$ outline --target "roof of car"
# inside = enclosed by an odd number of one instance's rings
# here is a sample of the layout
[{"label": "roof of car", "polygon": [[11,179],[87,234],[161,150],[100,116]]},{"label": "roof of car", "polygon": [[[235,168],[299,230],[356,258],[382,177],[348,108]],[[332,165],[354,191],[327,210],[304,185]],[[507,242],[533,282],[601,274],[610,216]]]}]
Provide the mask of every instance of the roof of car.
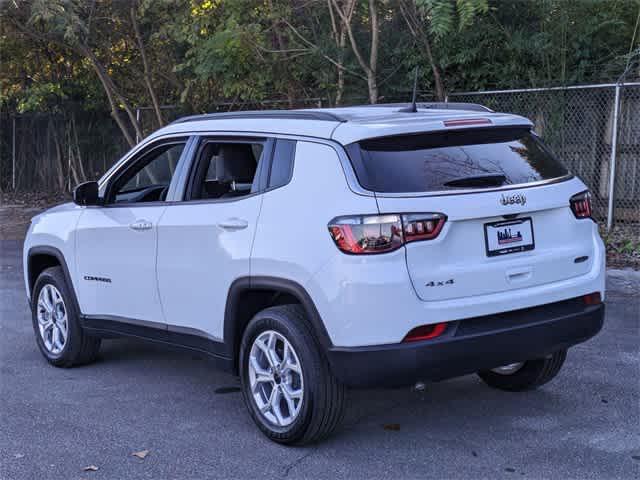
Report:
[{"label": "roof of car", "polygon": [[348,107],[307,109],[299,110],[273,110],[217,113],[191,116],[182,118],[154,133],[153,136],[176,133],[190,132],[227,134],[237,132],[261,135],[272,134],[300,135],[334,140],[345,145],[368,138],[433,131],[465,128],[514,125],[533,126],[529,120],[521,116],[494,112],[484,106],[476,104],[446,103],[417,103],[415,111],[408,104],[384,104]]}]

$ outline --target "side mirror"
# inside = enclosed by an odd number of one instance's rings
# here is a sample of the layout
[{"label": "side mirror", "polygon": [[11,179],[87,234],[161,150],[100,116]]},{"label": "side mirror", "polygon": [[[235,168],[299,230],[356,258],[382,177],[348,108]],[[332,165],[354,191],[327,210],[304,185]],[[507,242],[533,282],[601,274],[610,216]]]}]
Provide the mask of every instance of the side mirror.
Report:
[{"label": "side mirror", "polygon": [[96,181],[89,181],[79,184],[73,191],[73,198],[75,204],[83,206],[96,205],[100,204],[99,203],[98,184]]}]

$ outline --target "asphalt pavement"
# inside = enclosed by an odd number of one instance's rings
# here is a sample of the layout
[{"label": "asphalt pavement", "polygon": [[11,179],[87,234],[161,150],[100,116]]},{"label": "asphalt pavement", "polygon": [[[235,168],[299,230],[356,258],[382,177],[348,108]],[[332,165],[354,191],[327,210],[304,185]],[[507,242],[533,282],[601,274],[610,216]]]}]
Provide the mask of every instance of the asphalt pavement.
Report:
[{"label": "asphalt pavement", "polygon": [[[99,362],[75,369],[59,369],[49,366],[37,351],[23,285],[20,240],[0,240],[0,479],[69,479],[310,478],[435,478],[439,479],[640,478],[640,272],[609,271],[605,328],[597,337],[570,350],[566,364],[556,379],[535,392],[507,393],[489,389],[474,375],[426,386],[420,393],[409,389],[352,391],[349,395],[345,424],[326,442],[306,448],[282,447],[267,440],[253,424],[244,407],[236,378],[220,372],[203,356],[133,340],[104,340]],[[143,460],[131,454],[149,450]],[[96,471],[83,471],[88,466],[98,467]]]}]

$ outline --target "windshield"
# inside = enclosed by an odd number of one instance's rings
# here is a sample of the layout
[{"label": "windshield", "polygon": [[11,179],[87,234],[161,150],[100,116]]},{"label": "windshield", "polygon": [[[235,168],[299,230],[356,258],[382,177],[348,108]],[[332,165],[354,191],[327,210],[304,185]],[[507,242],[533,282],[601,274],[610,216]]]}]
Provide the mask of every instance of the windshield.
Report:
[{"label": "windshield", "polygon": [[561,177],[568,173],[566,169],[528,128],[492,128],[416,134],[369,139],[346,146],[360,184],[366,189],[377,192],[398,193],[439,191],[481,186],[492,187],[501,185],[520,184]]}]

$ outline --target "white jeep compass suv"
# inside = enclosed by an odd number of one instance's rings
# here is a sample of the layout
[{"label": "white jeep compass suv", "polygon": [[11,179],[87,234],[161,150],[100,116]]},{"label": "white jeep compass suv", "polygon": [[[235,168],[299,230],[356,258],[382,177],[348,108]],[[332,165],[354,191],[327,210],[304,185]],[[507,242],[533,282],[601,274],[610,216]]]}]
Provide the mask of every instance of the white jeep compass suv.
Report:
[{"label": "white jeep compass suv", "polygon": [[591,214],[590,194],[584,184],[566,171],[532,131],[532,122],[519,116],[496,113],[478,104],[419,104],[417,109],[394,105],[309,110],[226,113],[184,117],[146,138],[96,182],[83,183],[74,190],[74,202],[51,209],[33,219],[24,246],[24,269],[37,345],[50,364],[66,368],[95,359],[102,337],[133,336],[204,352],[241,379],[243,396],[251,417],[268,438],[286,444],[316,442],[338,426],[345,403],[345,388],[411,384],[419,380],[439,380],[476,372],[491,387],[512,391],[535,388],[557,376],[570,347],[595,335],[602,327],[604,311],[604,248]]}]

